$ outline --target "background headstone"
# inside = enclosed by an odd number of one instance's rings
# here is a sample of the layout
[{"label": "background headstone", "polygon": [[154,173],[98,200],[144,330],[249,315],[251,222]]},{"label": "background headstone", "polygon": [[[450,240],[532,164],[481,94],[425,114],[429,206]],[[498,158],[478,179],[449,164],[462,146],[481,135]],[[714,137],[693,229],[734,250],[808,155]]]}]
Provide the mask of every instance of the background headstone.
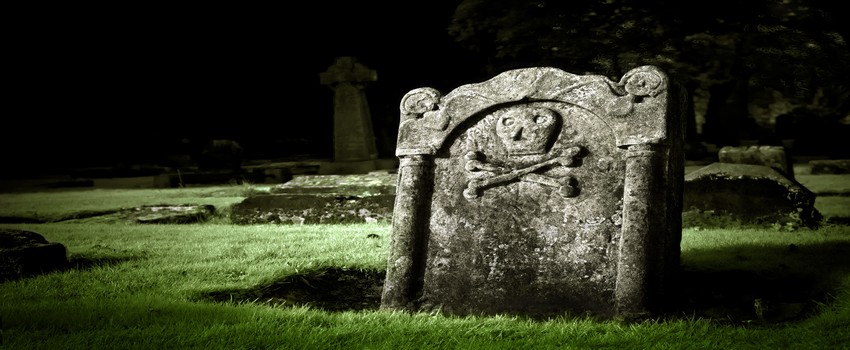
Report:
[{"label": "background headstone", "polygon": [[377,150],[370,112],[365,90],[366,84],[377,80],[377,73],[361,64],[353,57],[338,57],[336,61],[327,71],[320,74],[320,83],[328,86],[335,92],[333,101],[334,107],[334,163],[325,165],[325,169],[319,169],[325,173],[361,173],[374,170],[377,157]]},{"label": "background headstone", "polygon": [[601,76],[577,76],[551,67],[510,70],[482,83],[461,86],[444,96],[430,87],[413,90],[402,98],[397,154],[400,158],[393,222],[393,237],[382,301],[383,309],[436,309],[455,314],[518,314],[536,316],[591,313],[599,316],[640,317],[660,308],[671,290],[679,262],[683,165],[683,125],[679,109],[680,93],[657,68],[646,66],[629,71],[618,83]]}]

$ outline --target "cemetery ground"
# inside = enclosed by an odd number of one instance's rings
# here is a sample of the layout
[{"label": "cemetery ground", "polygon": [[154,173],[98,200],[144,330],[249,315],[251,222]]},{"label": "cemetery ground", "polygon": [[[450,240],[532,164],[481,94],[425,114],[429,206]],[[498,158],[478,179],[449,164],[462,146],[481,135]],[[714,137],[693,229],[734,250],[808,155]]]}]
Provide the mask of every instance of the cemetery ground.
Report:
[{"label": "cemetery ground", "polygon": [[[512,316],[448,316],[434,313],[409,313],[382,311],[379,307],[391,231],[389,223],[306,225],[233,225],[229,220],[229,208],[251,194],[268,190],[268,185],[233,185],[162,189],[56,189],[18,193],[0,193],[0,228],[33,231],[68,248],[70,265],[67,269],[29,276],[6,276],[0,287],[0,347],[11,349],[86,348],[359,348],[382,349],[429,348],[559,348],[692,349],[715,348],[744,349],[837,349],[850,345],[850,239],[850,175],[809,175],[801,172],[796,179],[818,195],[815,205],[828,220],[819,228],[688,227],[683,230],[681,288],[668,313],[638,323],[596,319],[583,315],[566,315],[553,319],[534,319]],[[125,220],[98,221],[98,214],[119,212],[122,207],[185,205],[212,205],[216,210],[206,221],[192,224],[141,224]]]}]

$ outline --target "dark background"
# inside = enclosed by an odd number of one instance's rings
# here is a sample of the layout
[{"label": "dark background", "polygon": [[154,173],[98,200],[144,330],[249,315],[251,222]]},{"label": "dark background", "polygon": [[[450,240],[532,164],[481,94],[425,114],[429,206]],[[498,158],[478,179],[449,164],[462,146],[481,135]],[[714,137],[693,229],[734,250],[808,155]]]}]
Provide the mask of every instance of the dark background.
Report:
[{"label": "dark background", "polygon": [[427,86],[446,92],[462,84],[479,82],[492,77],[485,67],[490,59],[460,47],[446,30],[459,1],[398,2],[317,0],[269,5],[116,5],[41,7],[19,10],[11,32],[12,42],[7,53],[14,63],[6,65],[11,91],[6,97],[10,107],[3,118],[2,153],[4,168],[36,171],[92,166],[111,166],[135,163],[160,163],[170,153],[196,153],[210,139],[231,139],[241,143],[248,159],[332,158],[332,91],[319,83],[319,76],[340,56],[353,56],[366,66],[377,71],[378,80],[366,89],[381,157],[392,157],[398,120],[398,103],[407,90]]},{"label": "dark background", "polygon": [[310,1],[281,3],[275,6],[128,6],[29,10],[14,34],[21,48],[10,53],[16,60],[10,102],[16,107],[4,116],[3,156],[9,166],[48,168],[158,161],[164,153],[195,152],[209,139],[234,139],[242,145],[248,158],[276,159],[302,155],[332,157],[332,91],[319,83],[319,74],[333,64],[337,56],[353,56],[378,73],[378,80],[366,89],[383,157],[394,140],[398,116],[398,102],[408,90],[426,85],[445,90],[470,81],[464,72],[467,62],[445,30],[455,6],[450,1],[440,7],[411,2]]}]

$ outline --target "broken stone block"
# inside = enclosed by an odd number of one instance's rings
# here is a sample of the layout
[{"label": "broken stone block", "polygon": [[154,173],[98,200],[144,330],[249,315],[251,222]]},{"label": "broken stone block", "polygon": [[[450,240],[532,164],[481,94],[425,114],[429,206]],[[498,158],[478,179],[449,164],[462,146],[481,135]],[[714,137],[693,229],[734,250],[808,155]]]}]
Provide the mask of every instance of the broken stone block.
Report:
[{"label": "broken stone block", "polygon": [[516,314],[537,317],[587,313],[603,317],[631,318],[644,316],[664,307],[679,265],[683,168],[681,91],[657,67],[645,66],[628,71],[619,82],[592,75],[579,76],[549,67],[510,70],[482,83],[461,86],[445,95],[432,88],[413,89],[403,97],[396,154],[400,159],[392,231],[393,236],[382,300],[383,309],[438,310],[453,314]]},{"label": "broken stone block", "polygon": [[760,165],[721,163],[717,162],[692,172],[685,177],[684,192],[684,213],[686,226],[696,226],[711,225],[711,217],[715,217],[719,220],[731,219],[742,224],[767,225],[781,225],[817,227],[822,219],[820,213],[814,208],[815,194],[797,182],[789,179],[771,167]]},{"label": "broken stone block", "polygon": [[719,150],[718,155],[719,162],[724,163],[741,164],[762,165],[771,167],[790,179],[794,179],[793,165],[786,153],[785,148],[781,146],[743,146],[739,147],[731,146],[725,146]]},{"label": "broken stone block", "polygon": [[59,243],[48,242],[41,234],[34,232],[14,229],[2,228],[0,232],[0,280],[14,279],[54,271],[68,267],[69,263],[66,247]]}]

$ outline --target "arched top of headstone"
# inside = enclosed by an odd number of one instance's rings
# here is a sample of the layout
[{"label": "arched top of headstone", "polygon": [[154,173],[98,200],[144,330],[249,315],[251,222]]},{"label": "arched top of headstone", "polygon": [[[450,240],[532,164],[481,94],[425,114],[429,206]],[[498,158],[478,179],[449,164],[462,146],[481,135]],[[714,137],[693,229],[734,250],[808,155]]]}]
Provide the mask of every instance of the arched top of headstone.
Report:
[{"label": "arched top of headstone", "polygon": [[467,119],[496,106],[519,102],[549,101],[570,103],[582,108],[597,116],[614,131],[617,145],[621,147],[638,144],[663,144],[668,142],[666,119],[669,80],[663,72],[652,66],[642,66],[629,71],[617,83],[601,75],[575,75],[553,67],[540,67],[517,69],[504,72],[484,82],[460,86],[444,96],[437,90],[430,88],[420,88],[411,91],[404,96],[400,104],[401,116],[399,131],[397,155],[420,154],[436,154],[450,133]]},{"label": "arched top of headstone", "polygon": [[324,85],[334,85],[343,82],[371,82],[377,80],[377,74],[375,70],[370,69],[358,62],[355,57],[344,56],[337,58],[334,64],[328,68],[326,72],[320,73],[320,83]]}]

